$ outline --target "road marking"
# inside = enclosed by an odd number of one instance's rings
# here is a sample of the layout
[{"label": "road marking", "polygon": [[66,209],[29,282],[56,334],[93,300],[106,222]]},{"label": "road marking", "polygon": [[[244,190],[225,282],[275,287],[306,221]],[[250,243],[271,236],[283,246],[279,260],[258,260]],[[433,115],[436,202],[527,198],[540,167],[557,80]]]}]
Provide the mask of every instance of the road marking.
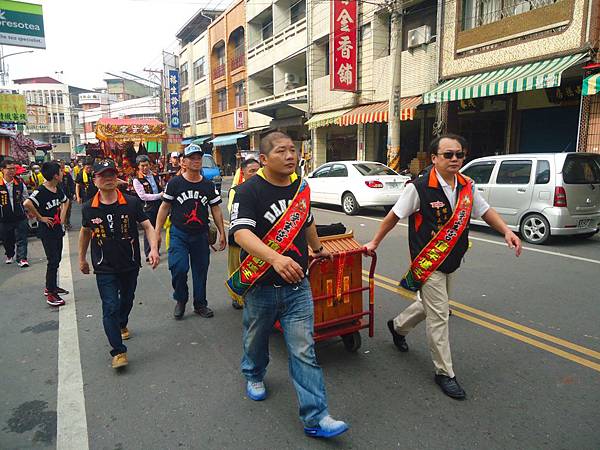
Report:
[{"label": "road marking", "polygon": [[[459,308],[487,319],[501,324],[546,340],[594,358],[600,360],[600,352],[595,351],[579,345],[523,325],[467,305],[454,300],[450,299],[450,304],[455,307]],[[399,282],[376,273],[374,277],[390,284],[396,288],[401,296],[415,300],[415,294],[398,286]],[[368,272],[363,269],[363,275],[368,276]]]},{"label": "road marking", "polygon": [[64,242],[60,271],[61,287],[67,289],[71,294],[67,296],[66,304],[59,309],[58,375],[57,410],[57,450],[85,450],[89,449],[87,424],[81,365],[76,313],[75,297],[73,285],[69,239],[69,233],[67,233]]},{"label": "road marking", "polygon": [[[600,260],[591,259],[574,255],[558,252],[523,246],[523,250],[555,256],[596,264],[600,264]],[[483,242],[495,245],[506,246],[506,242],[476,237],[471,235],[469,238],[470,240]],[[315,208],[312,209],[317,209],[326,212],[345,216],[347,214],[336,211],[332,211],[327,209]],[[384,220],[366,216],[355,216],[356,217],[374,221],[381,222]],[[408,225],[403,223],[398,223],[397,226],[408,227]]]},{"label": "road marking", "polygon": [[[600,372],[600,364],[570,353],[534,339],[504,328],[476,317],[471,316],[461,311],[453,310],[453,315],[497,332],[533,346],[547,351],[558,356],[594,370]],[[399,294],[404,297],[404,290],[387,284],[381,281],[374,280],[375,285],[391,292]],[[363,276],[363,280],[368,281],[368,277]]]}]

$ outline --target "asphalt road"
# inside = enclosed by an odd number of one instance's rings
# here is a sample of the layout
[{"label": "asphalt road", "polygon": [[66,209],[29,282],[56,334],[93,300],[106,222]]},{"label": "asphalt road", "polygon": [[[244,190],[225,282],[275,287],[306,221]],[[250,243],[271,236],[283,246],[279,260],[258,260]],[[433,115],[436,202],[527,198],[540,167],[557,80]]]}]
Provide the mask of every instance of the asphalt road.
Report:
[{"label": "asphalt road", "polygon": [[[398,293],[395,284],[408,266],[407,228],[399,224],[378,250],[375,336],[371,338],[363,331],[363,345],[356,354],[346,352],[339,338],[319,343],[316,350],[325,374],[331,414],[350,422],[351,431],[328,443],[303,437],[294,391],[287,373],[287,356],[281,335],[273,334],[271,341],[271,362],[266,380],[269,398],[260,404],[247,399],[239,367],[241,351],[241,313],[232,309],[225,290],[226,253],[212,253],[209,277],[209,302],[217,314],[210,320],[188,313],[181,322],[173,321],[170,279],[165,260],[156,271],[142,268],[130,324],[132,339],[128,342],[130,365],[120,373],[110,369],[109,348],[101,326],[101,308],[94,277],[77,271],[77,231],[69,233],[63,264],[60,284],[75,287],[60,312],[45,305],[42,293],[45,262],[39,239],[30,238],[30,269],[0,266],[0,295],[3,312],[0,318],[0,368],[0,449],[56,448],[61,449],[181,449],[392,449],[506,449],[599,449],[598,406],[600,402],[600,334],[599,307],[600,238],[582,240],[562,238],[542,247],[527,247],[518,260],[490,230],[478,228],[472,232],[472,244],[452,292],[451,339],[455,371],[469,398],[461,403],[444,396],[434,382],[423,324],[409,336],[410,353],[400,354],[393,345],[384,323],[407,306],[409,300]],[[336,208],[314,208],[317,223],[343,222],[362,243],[370,240],[384,214],[378,210],[365,211],[363,216],[347,217]]]}]

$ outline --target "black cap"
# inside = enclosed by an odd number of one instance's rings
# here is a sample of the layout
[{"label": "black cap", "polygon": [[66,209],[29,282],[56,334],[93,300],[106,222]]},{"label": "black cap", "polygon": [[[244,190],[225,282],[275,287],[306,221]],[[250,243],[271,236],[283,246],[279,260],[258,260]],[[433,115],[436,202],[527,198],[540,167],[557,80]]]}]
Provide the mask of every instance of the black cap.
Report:
[{"label": "black cap", "polygon": [[107,170],[112,170],[116,173],[117,171],[116,166],[113,160],[109,159],[104,159],[97,162],[93,165],[93,170],[95,174],[99,174]]}]

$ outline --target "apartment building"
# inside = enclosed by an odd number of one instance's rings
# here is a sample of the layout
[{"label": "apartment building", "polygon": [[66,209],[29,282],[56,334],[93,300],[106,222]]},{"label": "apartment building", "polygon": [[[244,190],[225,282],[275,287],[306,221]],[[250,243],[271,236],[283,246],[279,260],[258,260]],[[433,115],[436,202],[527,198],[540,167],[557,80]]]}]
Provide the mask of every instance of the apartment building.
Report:
[{"label": "apartment building", "polygon": [[247,35],[247,58],[249,127],[258,130],[262,128],[277,128],[287,132],[298,145],[309,138],[309,132],[305,124],[308,108],[307,44],[308,34],[306,0],[246,0]]},{"label": "apartment building", "polygon": [[424,94],[424,104],[437,104],[440,112],[440,123],[445,129],[465,135],[470,142],[470,157],[494,154],[525,152],[555,152],[597,149],[600,145],[600,129],[590,136],[589,118],[600,122],[600,103],[598,96],[582,97],[582,82],[594,69],[594,53],[597,54],[598,38],[599,2],[594,0],[450,0],[441,4],[443,21],[440,51],[440,77],[442,82],[434,89]]},{"label": "apartment building", "polygon": [[208,26],[224,12],[220,10],[200,10],[180,29],[176,35],[180,43],[179,61],[181,100],[181,115],[183,134],[183,144],[194,142],[202,144],[212,136],[211,117],[212,108],[209,63],[210,54],[209,47]]},{"label": "apartment building", "polygon": [[[332,2],[322,2],[318,0],[309,0],[309,18],[308,76],[310,85],[310,118],[306,124],[311,129],[312,145],[312,160],[310,165],[314,168],[327,161],[360,159],[387,162],[388,104],[391,88],[391,18],[389,12],[381,6],[364,2],[358,3],[358,40],[357,90],[353,92],[331,90],[330,57],[332,53],[330,46]],[[402,39],[401,128],[401,167],[407,167],[416,154],[426,146],[432,134],[435,121],[435,107],[421,107],[421,95],[433,87],[437,81],[438,44],[436,39],[437,19],[437,4],[435,0],[425,0],[414,4],[405,10]]]}]

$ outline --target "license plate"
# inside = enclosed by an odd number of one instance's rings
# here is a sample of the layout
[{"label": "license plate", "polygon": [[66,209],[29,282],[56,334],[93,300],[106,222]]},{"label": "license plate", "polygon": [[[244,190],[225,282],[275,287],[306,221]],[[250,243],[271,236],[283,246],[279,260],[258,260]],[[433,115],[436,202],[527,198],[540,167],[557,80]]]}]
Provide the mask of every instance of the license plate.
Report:
[{"label": "license plate", "polygon": [[400,183],[396,182],[388,182],[387,184],[388,188],[393,189],[395,189],[399,187],[400,185]]},{"label": "license plate", "polygon": [[577,227],[580,228],[589,228],[591,223],[591,219],[580,219],[578,222]]}]

